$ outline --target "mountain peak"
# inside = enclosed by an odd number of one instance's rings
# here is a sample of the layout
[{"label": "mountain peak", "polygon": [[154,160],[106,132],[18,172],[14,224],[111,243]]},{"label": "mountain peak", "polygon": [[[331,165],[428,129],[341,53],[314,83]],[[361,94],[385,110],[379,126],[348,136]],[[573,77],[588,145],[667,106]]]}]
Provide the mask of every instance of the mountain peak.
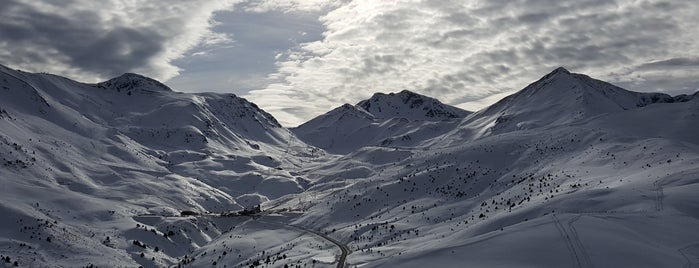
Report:
[{"label": "mountain peak", "polygon": [[390,93],[389,95],[393,94],[401,96],[412,97],[427,97],[419,94],[406,89],[403,90],[397,93]]},{"label": "mountain peak", "polygon": [[577,74],[572,73],[563,67],[558,67],[549,73],[545,75],[540,79],[536,82],[532,83],[534,84],[541,83],[541,82],[545,83],[549,83],[553,80],[558,80],[562,79],[571,78],[577,75]]},{"label": "mountain peak", "polygon": [[373,94],[372,97],[364,101],[371,101],[375,102],[390,98],[394,98],[397,97],[405,101],[415,98],[429,98],[429,97],[419,94],[405,89],[401,91],[396,93],[397,92],[392,92],[387,94],[385,93],[378,92]]},{"label": "mountain peak", "polygon": [[568,70],[563,67],[559,67],[555,69],[550,73],[554,74],[561,73],[566,74],[570,74],[570,72]]},{"label": "mountain peak", "polygon": [[374,116],[365,110],[361,107],[346,103],[341,106],[334,109],[325,114],[327,116],[341,116],[339,117],[347,116],[351,116],[359,118],[367,119],[368,120],[372,120]]},{"label": "mountain peak", "polygon": [[378,118],[392,118],[401,117],[416,120],[438,120],[464,117],[470,113],[455,107],[444,104],[437,100],[408,90],[403,90],[397,93],[376,93],[369,99],[360,102],[356,105]]},{"label": "mountain peak", "polygon": [[129,79],[138,79],[155,80],[136,73],[132,73],[128,72],[121,75],[114,78],[114,79],[118,78]]},{"label": "mountain peak", "polygon": [[491,116],[496,125],[493,129],[501,132],[545,126],[568,124],[592,116],[615,113],[620,111],[634,109],[656,103],[682,102],[691,99],[684,96],[672,97],[666,94],[658,93],[643,93],[630,91],[600,80],[595,79],[583,74],[571,73],[562,67],[559,67],[518,92],[505,98],[483,110],[481,114]]},{"label": "mountain peak", "polygon": [[125,90],[130,91],[134,90],[157,91],[172,91],[169,87],[154,79],[141,75],[133,73],[124,73],[124,74],[106,81],[97,84],[98,86],[103,87],[110,88],[114,89],[118,91]]},{"label": "mountain peak", "polygon": [[343,110],[352,110],[356,109],[355,106],[348,103],[346,103],[339,107],[339,108]]}]

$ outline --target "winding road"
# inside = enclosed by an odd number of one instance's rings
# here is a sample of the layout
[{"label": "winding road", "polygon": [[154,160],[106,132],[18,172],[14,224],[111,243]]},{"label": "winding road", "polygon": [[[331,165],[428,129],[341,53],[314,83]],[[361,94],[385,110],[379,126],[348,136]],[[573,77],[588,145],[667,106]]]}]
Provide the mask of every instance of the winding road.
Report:
[{"label": "winding road", "polygon": [[337,259],[337,268],[344,268],[349,265],[347,265],[346,260],[351,251],[349,247],[345,244],[321,232],[303,227],[304,226],[292,225],[290,224],[262,219],[263,216],[259,216],[257,217],[253,217],[254,220],[265,223],[275,225],[283,226],[288,228],[297,230],[301,232],[308,233],[315,235],[321,238],[330,242],[335,245],[341,250],[341,254]]},{"label": "winding road", "polygon": [[347,256],[351,251],[347,245],[340,242],[335,239],[324,234],[320,232],[313,230],[307,229],[303,227],[294,225],[285,225],[291,227],[310,233],[312,233],[334,244],[338,247],[339,247],[341,251],[341,255],[339,256],[338,261],[337,268],[342,268],[346,267],[346,260]]}]

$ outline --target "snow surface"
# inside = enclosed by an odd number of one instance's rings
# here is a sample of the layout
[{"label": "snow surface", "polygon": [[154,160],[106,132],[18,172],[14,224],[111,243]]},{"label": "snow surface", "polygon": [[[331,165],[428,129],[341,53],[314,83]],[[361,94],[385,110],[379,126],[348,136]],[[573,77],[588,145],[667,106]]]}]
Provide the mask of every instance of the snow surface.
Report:
[{"label": "snow surface", "polygon": [[[142,259],[134,257],[133,239],[144,239],[134,231],[137,221],[134,216],[147,214],[178,215],[185,210],[198,212],[239,210],[290,193],[299,193],[309,186],[302,176],[290,174],[303,161],[314,161],[312,154],[321,155],[322,151],[300,141],[288,130],[280,126],[274,118],[251,103],[231,94],[186,94],[172,91],[159,82],[134,74],[127,74],[99,84],[84,84],[50,74],[32,74],[0,67],[0,155],[2,159],[0,174],[4,187],[0,212],[7,216],[0,219],[2,255],[10,257],[24,266],[59,266],[72,267],[93,264],[101,266],[129,266],[144,265]],[[177,241],[175,255],[156,254],[156,266],[174,263],[183,253],[208,243],[210,235],[202,233],[196,242]],[[109,235],[111,243],[102,243]]]},{"label": "snow surface", "polygon": [[[151,79],[130,73],[99,84],[84,84],[48,74],[31,74],[0,67],[0,144],[2,192],[0,200],[0,255],[7,266],[38,267],[161,267],[174,266],[197,267],[336,267],[341,251],[327,236],[349,248],[346,265],[352,267],[689,267],[699,266],[699,101],[697,94],[678,96],[632,92],[561,68],[497,103],[476,113],[454,112],[454,116],[424,118],[426,110],[453,111],[449,107],[413,93],[379,94],[357,105],[344,105],[293,130],[300,139],[255,105],[233,95],[178,93]],[[219,215],[261,203],[263,214],[252,216]],[[180,216],[181,211],[194,211],[201,215]]]}]

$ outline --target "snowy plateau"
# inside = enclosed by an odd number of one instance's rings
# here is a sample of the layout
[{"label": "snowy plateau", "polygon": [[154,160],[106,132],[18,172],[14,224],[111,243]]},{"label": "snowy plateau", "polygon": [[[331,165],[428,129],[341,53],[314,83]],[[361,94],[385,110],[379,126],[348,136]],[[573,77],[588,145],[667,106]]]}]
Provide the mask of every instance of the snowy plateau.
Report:
[{"label": "snowy plateau", "polygon": [[128,73],[101,83],[88,84],[49,74],[29,73],[0,67],[0,267],[510,267],[699,267],[699,99],[696,94],[675,96],[658,93],[637,93],[559,67],[513,95],[479,111],[469,112],[412,92],[379,93],[354,105],[346,104],[295,128],[287,129],[255,104],[231,94],[179,93],[152,79]]}]

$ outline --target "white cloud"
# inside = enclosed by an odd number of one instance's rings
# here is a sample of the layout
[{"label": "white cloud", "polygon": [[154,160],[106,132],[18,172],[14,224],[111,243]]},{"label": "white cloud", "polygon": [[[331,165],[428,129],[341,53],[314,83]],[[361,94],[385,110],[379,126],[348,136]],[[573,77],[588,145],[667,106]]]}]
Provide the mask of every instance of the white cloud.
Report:
[{"label": "white cloud", "polygon": [[[127,72],[136,72],[187,86],[187,90],[225,90],[231,87],[263,87],[245,96],[276,116],[283,125],[294,126],[346,102],[355,103],[376,93],[407,89],[435,97],[447,103],[474,109],[494,101],[496,97],[521,88],[558,66],[610,81],[633,90],[658,90],[674,93],[699,88],[695,75],[699,65],[698,5],[689,0],[664,1],[658,0],[521,0],[228,0],[206,1],[105,0],[101,1],[79,0],[48,1],[4,0],[0,15],[0,63],[31,71],[51,72],[84,81],[97,81]],[[216,25],[214,13],[227,15],[229,25]],[[177,64],[193,70],[183,77]],[[318,15],[324,29],[322,37],[316,19]],[[215,13],[235,7],[237,11]],[[235,83],[217,78],[240,80]]]},{"label": "white cloud", "polygon": [[[320,41],[306,43],[278,58],[278,71],[270,76],[278,81],[260,90],[252,91],[246,96],[277,117],[284,125],[296,125],[345,102],[354,103],[378,91],[384,92],[408,89],[438,98],[450,104],[487,105],[482,100],[495,101],[487,96],[520,89],[556,67],[564,66],[575,72],[580,72],[626,85],[634,85],[633,90],[649,90],[666,81],[645,71],[641,73],[638,69],[648,63],[677,58],[695,58],[699,53],[699,43],[695,34],[699,21],[693,18],[699,13],[699,7],[691,1],[577,0],[560,1],[534,0],[517,1],[497,0],[464,1],[460,0],[356,0],[337,7],[321,18],[327,30]],[[691,88],[695,80],[683,77],[674,84],[675,88]],[[687,71],[672,69],[673,75]]]},{"label": "white cloud", "polygon": [[251,0],[246,3],[246,10],[253,12],[262,12],[277,11],[294,12],[298,11],[307,12],[315,12],[330,8],[339,6],[342,3],[347,1],[345,0]]},{"label": "white cloud", "polygon": [[0,61],[11,66],[32,71],[45,71],[69,76],[84,81],[96,81],[114,76],[124,72],[138,72],[163,80],[176,76],[180,70],[170,62],[180,57],[190,49],[199,44],[219,44],[231,41],[230,36],[214,33],[210,30],[213,24],[211,19],[214,12],[231,9],[238,0],[196,1],[181,0],[173,1],[135,0],[131,1],[109,0],[102,1],[80,0],[53,1],[7,0],[0,11],[0,31],[4,40],[0,44]]},{"label": "white cloud", "polygon": [[508,96],[515,93],[517,91],[507,91],[499,93],[493,94],[482,98],[454,105],[460,108],[470,111],[476,111],[488,106],[499,101]]}]

